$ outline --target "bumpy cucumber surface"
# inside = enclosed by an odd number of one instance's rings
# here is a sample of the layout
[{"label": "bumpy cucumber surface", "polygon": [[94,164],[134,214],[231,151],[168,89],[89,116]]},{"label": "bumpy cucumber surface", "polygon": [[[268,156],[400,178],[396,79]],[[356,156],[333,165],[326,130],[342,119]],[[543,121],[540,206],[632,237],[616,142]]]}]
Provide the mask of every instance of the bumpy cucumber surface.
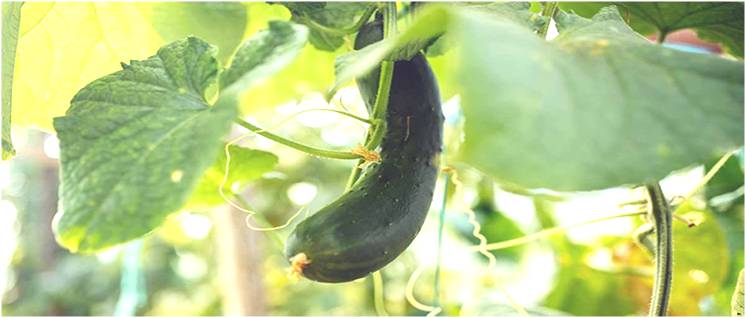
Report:
[{"label": "bumpy cucumber surface", "polygon": [[[302,266],[302,276],[320,282],[345,282],[363,277],[381,268],[393,260],[405,250],[420,230],[430,205],[438,171],[438,156],[441,151],[443,118],[438,88],[435,78],[424,56],[418,54],[409,61],[399,61],[395,63],[386,119],[387,129],[381,144],[381,162],[367,169],[357,183],[339,198],[299,224],[287,240],[286,251],[288,259],[304,253],[306,260]],[[358,85],[368,106],[373,103],[378,84],[379,70],[358,79]],[[359,45],[363,39],[369,43],[382,39],[382,23],[372,22],[362,28],[357,40]]]}]

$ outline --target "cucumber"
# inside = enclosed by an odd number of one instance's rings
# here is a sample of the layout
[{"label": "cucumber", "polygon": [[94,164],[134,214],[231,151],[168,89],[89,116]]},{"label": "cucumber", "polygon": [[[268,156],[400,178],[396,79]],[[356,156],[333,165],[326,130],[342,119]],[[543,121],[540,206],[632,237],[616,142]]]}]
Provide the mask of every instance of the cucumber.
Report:
[{"label": "cucumber", "polygon": [[[428,63],[423,55],[418,54],[410,60],[395,63],[386,119],[387,127],[380,148],[381,162],[368,168],[358,181],[342,196],[296,226],[287,241],[285,252],[294,269],[307,278],[321,282],[337,283],[355,280],[379,269],[391,262],[406,249],[421,229],[431,202],[438,172],[438,159],[442,144],[442,126],[444,118],[442,114],[438,86]],[[366,98],[368,106],[374,103],[374,94],[377,90],[379,69],[358,79],[358,86],[363,95],[372,93],[372,99]],[[361,29],[358,39],[374,37],[379,41],[382,37],[382,24],[377,21],[368,24]]]}]

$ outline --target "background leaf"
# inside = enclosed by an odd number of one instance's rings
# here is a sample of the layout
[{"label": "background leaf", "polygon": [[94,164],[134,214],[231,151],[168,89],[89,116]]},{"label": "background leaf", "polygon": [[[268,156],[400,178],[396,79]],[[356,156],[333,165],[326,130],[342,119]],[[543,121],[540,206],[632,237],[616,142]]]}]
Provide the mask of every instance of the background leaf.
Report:
[{"label": "background leaf", "polygon": [[2,159],[5,160],[12,158],[15,154],[15,150],[12,144],[11,135],[11,102],[13,75],[16,53],[16,48],[19,31],[19,24],[23,2],[3,2],[2,5]]},{"label": "background leaf", "polygon": [[[333,84],[333,69],[335,53],[320,50],[311,45],[306,45],[300,52],[296,59],[284,69],[271,77],[256,83],[254,88],[243,94],[240,100],[242,113],[252,113],[292,101],[312,92],[320,92],[324,91]],[[246,33],[253,34],[260,30],[267,29],[271,20],[289,20],[291,15],[288,9],[281,5],[272,5],[265,3],[250,3],[248,7],[250,23]]]},{"label": "background leaf", "polygon": [[218,70],[214,47],[198,39],[192,37],[166,45],[156,55],[144,61],[134,61],[122,70],[94,81],[77,93],[65,117],[55,118],[55,127],[61,144],[61,210],[56,216],[55,230],[59,243],[74,252],[92,252],[141,236],[158,226],[169,213],[177,210],[185,201],[202,172],[213,162],[220,139],[228,130],[237,112],[236,104],[221,103],[209,108],[203,96],[205,88],[214,81]]},{"label": "background leaf", "polygon": [[462,39],[460,80],[463,86],[462,104],[465,117],[465,140],[461,150],[461,159],[504,182],[532,188],[543,187],[566,191],[598,189],[641,182],[650,178],[661,178],[671,171],[706,161],[711,155],[718,155],[743,143],[743,64],[713,56],[685,53],[655,45],[640,37],[627,26],[614,8],[606,8],[591,20],[568,14],[559,14],[557,21],[561,35],[551,42],[542,41],[525,28],[505,20],[490,19],[474,14],[462,15],[458,20],[458,37]]},{"label": "background leaf", "polygon": [[151,23],[155,29],[165,42],[169,42],[181,39],[189,34],[203,39],[218,48],[218,58],[224,65],[238,46],[243,38],[248,18],[245,5],[238,2],[154,2],[149,9]]},{"label": "background leaf", "polygon": [[[231,158],[228,177],[224,189],[226,193],[239,192],[248,182],[258,179],[265,173],[273,170],[278,162],[278,157],[270,152],[234,146],[229,147]],[[198,183],[185,208],[209,207],[224,204],[225,202],[219,193],[219,187],[223,180],[225,173],[226,157],[225,152],[221,149],[217,159],[214,163],[204,174]]]},{"label": "background leaf", "polygon": [[221,74],[220,83],[222,93],[241,92],[247,89],[259,79],[276,72],[294,60],[307,41],[308,32],[306,27],[294,23],[279,21],[269,22],[269,28],[254,35],[241,46],[233,57],[230,66]]}]

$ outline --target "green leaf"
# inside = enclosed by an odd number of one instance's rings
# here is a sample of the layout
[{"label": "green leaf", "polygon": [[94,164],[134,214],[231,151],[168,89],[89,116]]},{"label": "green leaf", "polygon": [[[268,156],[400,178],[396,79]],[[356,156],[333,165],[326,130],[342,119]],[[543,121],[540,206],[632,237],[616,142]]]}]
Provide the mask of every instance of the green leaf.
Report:
[{"label": "green leaf", "polygon": [[267,30],[260,31],[241,45],[233,58],[229,67],[221,74],[220,83],[223,94],[242,92],[255,83],[259,79],[276,72],[294,60],[298,55],[307,42],[308,33],[307,28],[301,25],[282,21],[271,21]]},{"label": "green leaf", "polygon": [[2,160],[7,160],[11,158],[15,155],[15,150],[12,144],[11,133],[11,107],[12,85],[17,43],[19,31],[19,25],[21,14],[21,8],[24,2],[3,2],[2,5],[2,102]]},{"label": "green leaf", "polygon": [[657,32],[656,28],[652,25],[648,23],[643,19],[630,16],[628,10],[623,10],[622,3],[604,2],[559,2],[559,8],[564,11],[573,13],[587,18],[591,18],[598,13],[601,9],[615,4],[620,7],[621,14],[629,26],[635,31],[641,34],[648,35]]},{"label": "green leaf", "polygon": [[723,44],[726,51],[739,57],[743,57],[743,16],[744,4],[740,2],[672,2],[668,3],[660,2],[628,2],[619,4],[630,13],[633,19],[641,19],[652,25],[661,33],[668,33],[683,29],[690,28],[694,29],[700,38]]},{"label": "green leaf", "polygon": [[599,189],[663,178],[668,173],[706,160],[743,144],[743,63],[712,56],[680,52],[650,43],[628,28],[614,7],[608,7],[590,20],[574,15],[562,13],[556,18],[562,34],[553,41],[547,43],[524,28],[509,21],[490,19],[478,14],[461,14],[455,26],[462,42],[460,78],[462,85],[462,106],[465,118],[465,140],[460,150],[460,159],[504,182],[530,188],[542,187],[566,191]]},{"label": "green leaf", "polygon": [[[231,158],[228,177],[225,182],[224,189],[225,193],[240,192],[250,181],[258,179],[265,173],[273,170],[278,162],[278,157],[272,153],[268,152],[235,146],[229,148]],[[225,202],[219,193],[219,187],[225,176],[225,168],[227,157],[221,148],[218,158],[212,166],[207,170],[198,183],[185,208],[190,208],[209,207],[224,204]]]},{"label": "green leaf", "polygon": [[150,20],[157,33],[167,42],[178,40],[190,35],[196,36],[218,47],[218,59],[223,63],[227,61],[243,38],[247,22],[247,10],[243,4],[236,2],[156,2],[152,4]]},{"label": "green leaf", "polygon": [[344,44],[344,34],[331,31],[346,29],[352,26],[362,15],[366,10],[376,4],[371,2],[281,2],[281,4],[287,7],[292,13],[292,20],[301,23],[305,24],[311,28],[310,37],[310,41],[312,45],[321,50],[328,51],[335,51]]},{"label": "green leaf", "polygon": [[721,43],[726,51],[738,57],[743,57],[743,2],[738,2],[561,2],[560,7],[564,10],[569,10],[585,17],[591,17],[602,8],[611,4],[617,4],[629,24],[635,31],[646,35],[659,32],[668,33],[688,28],[694,29],[700,38],[714,42]]},{"label": "green leaf", "polygon": [[93,252],[141,236],[157,227],[167,215],[179,209],[185,201],[204,170],[214,161],[221,138],[226,134],[237,111],[236,103],[219,102],[211,108],[203,98],[205,88],[214,82],[218,69],[214,47],[194,37],[169,44],[160,49],[157,54],[143,61],[134,61],[129,65],[123,64],[123,70],[95,80],[76,94],[69,109],[64,117],[55,118],[54,125],[60,139],[61,155],[61,208],[57,215],[54,228],[59,243],[74,252]]}]

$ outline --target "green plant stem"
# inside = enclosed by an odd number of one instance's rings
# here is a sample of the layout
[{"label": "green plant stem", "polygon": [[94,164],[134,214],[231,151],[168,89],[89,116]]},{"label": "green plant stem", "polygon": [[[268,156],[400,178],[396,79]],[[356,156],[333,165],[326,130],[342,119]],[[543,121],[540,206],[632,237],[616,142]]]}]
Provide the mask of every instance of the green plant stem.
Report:
[{"label": "green plant stem", "polygon": [[550,22],[553,18],[558,8],[558,2],[545,2],[541,14],[543,16],[548,17],[548,19],[539,31],[538,35],[542,38],[546,37],[550,24]]},{"label": "green plant stem", "polygon": [[360,156],[351,152],[337,151],[320,149],[302,144],[282,137],[274,134],[256,126],[244,120],[239,118],[235,122],[247,129],[257,134],[276,142],[314,156],[336,159],[359,159]]},{"label": "green plant stem", "polygon": [[[374,106],[372,112],[371,117],[372,123],[368,129],[365,140],[364,146],[366,150],[371,151],[375,150],[380,144],[385,131],[385,115],[387,110],[390,92],[390,88],[393,76],[394,62],[384,61],[381,65],[380,78]],[[392,2],[384,4],[385,11],[384,18],[384,39],[395,35],[396,31],[397,15],[395,2]],[[349,188],[356,182],[360,175],[361,171],[360,167],[364,162],[364,160],[358,160],[350,174],[346,187]]]},{"label": "green plant stem", "polygon": [[656,234],[656,240],[655,257],[656,261],[655,277],[652,296],[649,313],[650,316],[666,316],[671,291],[672,273],[672,223],[671,210],[658,182],[650,182],[645,185],[649,198],[651,216]]},{"label": "green plant stem", "polygon": [[378,6],[374,5],[369,6],[356,23],[349,27],[343,28],[339,28],[329,27],[321,24],[311,19],[304,16],[300,17],[300,21],[312,28],[313,28],[319,31],[339,36],[344,36],[356,32],[360,27],[365,24],[376,10]]},{"label": "green plant stem", "polygon": [[660,30],[659,35],[657,39],[657,43],[659,44],[663,44],[668,34],[669,33],[665,30]]}]

